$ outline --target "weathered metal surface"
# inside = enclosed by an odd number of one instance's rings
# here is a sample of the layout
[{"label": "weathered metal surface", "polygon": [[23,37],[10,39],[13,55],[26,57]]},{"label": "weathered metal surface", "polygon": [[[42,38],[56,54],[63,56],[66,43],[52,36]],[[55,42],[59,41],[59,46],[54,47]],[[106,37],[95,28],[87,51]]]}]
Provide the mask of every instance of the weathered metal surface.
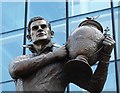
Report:
[{"label": "weathered metal surface", "polygon": [[91,66],[97,62],[98,60],[98,56],[99,52],[98,52],[102,45],[102,40],[103,42],[104,37],[103,33],[99,30],[98,30],[96,26],[92,25],[83,25],[85,26],[80,26],[80,27],[74,30],[69,38],[66,46],[68,50],[69,54],[69,56],[71,59],[70,61],[65,64],[65,70],[68,74],[69,78],[73,79],[73,77],[76,77],[82,80],[87,80],[91,77],[92,73],[92,69],[89,67]]}]

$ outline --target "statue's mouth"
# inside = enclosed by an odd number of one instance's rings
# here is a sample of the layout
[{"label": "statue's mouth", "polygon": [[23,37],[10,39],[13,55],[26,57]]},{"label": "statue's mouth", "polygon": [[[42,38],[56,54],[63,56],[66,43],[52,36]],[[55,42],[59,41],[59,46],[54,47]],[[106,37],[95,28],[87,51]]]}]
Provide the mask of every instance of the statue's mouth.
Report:
[{"label": "statue's mouth", "polygon": [[40,32],[42,33],[39,33],[36,35],[40,37],[46,35],[46,33],[44,32]]}]

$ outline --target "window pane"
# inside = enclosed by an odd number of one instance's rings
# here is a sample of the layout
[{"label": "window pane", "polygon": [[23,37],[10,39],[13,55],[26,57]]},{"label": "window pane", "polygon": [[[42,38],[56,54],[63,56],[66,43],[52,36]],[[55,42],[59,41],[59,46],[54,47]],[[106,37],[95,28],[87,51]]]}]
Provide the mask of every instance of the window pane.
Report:
[{"label": "window pane", "polygon": [[[2,84],[2,91],[15,91],[15,83],[14,82],[10,82],[8,83]],[[8,92],[9,93],[15,93],[13,92]],[[3,93],[7,93],[7,92],[3,92]]]},{"label": "window pane", "polygon": [[119,87],[119,92],[120,90],[120,7],[116,9],[114,9],[114,11],[115,25],[115,30],[116,38],[116,42],[117,54],[117,58],[118,62],[117,60],[118,69],[118,73]]},{"label": "window pane", "polygon": [[40,16],[48,20],[48,21],[57,20],[55,19],[65,18],[65,12],[66,14],[65,9],[65,2],[29,2],[29,18],[36,16]]},{"label": "window pane", "polygon": [[25,27],[24,26],[24,2],[2,2],[2,32],[4,32],[16,29],[21,28]]},{"label": "window pane", "polygon": [[62,21],[59,21],[51,23],[52,25],[52,29],[54,32],[54,36],[52,40],[54,42],[60,45],[61,45],[65,44],[66,40],[66,27],[65,20],[60,20]]},{"label": "window pane", "polygon": [[[116,83],[115,70],[115,66],[114,62],[112,62],[109,64],[108,71],[108,75],[104,86],[103,91],[116,91]],[[93,71],[96,69],[97,65],[95,65],[92,67]]]},{"label": "window pane", "polygon": [[84,0],[79,0],[79,3],[78,1],[70,0],[72,2],[69,3],[69,7],[70,13],[69,11],[69,16],[74,16],[75,15],[82,14],[95,11],[100,10],[107,8],[110,8],[110,4],[107,0],[106,2],[99,0],[88,0],[82,1]]},{"label": "window pane", "polygon": [[116,41],[117,55],[117,59],[120,59],[120,25],[119,27],[120,23],[120,7],[115,9],[114,8],[114,13],[115,25],[115,29]]},{"label": "window pane", "polygon": [[2,40],[2,45],[0,47],[1,47],[1,51],[0,51],[2,54],[2,81],[6,81],[11,79],[11,75],[10,77],[8,70],[8,66],[13,59],[16,59],[14,58],[20,55],[22,55],[22,45],[23,41],[22,43],[23,36],[23,32],[22,34],[23,30],[22,29],[22,31],[14,32],[11,34],[13,35],[7,34],[9,36],[0,39],[1,42]]},{"label": "window pane", "polygon": [[104,86],[103,92],[104,91],[116,91],[116,83],[115,70],[115,66],[114,62],[109,64],[108,75],[106,82]]},{"label": "window pane", "polygon": [[120,6],[120,1],[118,0],[114,0],[116,1],[113,0],[113,1],[114,7],[119,6]]},{"label": "window pane", "polygon": [[80,93],[84,93],[82,92],[83,90],[83,89],[76,85],[72,83],[70,83],[70,91],[79,91]]},{"label": "window pane", "polygon": [[119,85],[119,92],[120,90],[120,59],[117,61],[118,65],[118,73]]}]

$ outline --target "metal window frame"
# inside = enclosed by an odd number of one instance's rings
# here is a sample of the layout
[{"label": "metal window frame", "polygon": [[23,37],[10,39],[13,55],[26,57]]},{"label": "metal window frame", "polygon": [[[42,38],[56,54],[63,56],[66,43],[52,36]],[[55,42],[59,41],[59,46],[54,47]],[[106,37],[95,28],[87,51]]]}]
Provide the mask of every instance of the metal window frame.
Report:
[{"label": "metal window frame", "polygon": [[[68,1],[69,0],[66,0],[66,18],[58,19],[59,20],[54,20],[49,23],[51,23],[63,20],[66,20],[66,41],[67,41],[69,34],[69,18],[72,18],[77,17],[83,15],[85,15],[93,13],[105,11],[111,9],[111,15],[112,23],[113,37],[116,42],[115,30],[115,26],[114,15],[114,9],[119,7],[120,6],[114,7],[113,6],[113,2],[114,1],[110,0],[110,3],[111,7],[109,8],[104,9],[100,10],[87,13],[83,14],[75,15],[76,16],[71,16],[69,17]],[[24,33],[23,44],[26,44],[26,36],[27,30],[26,32],[27,24],[27,18],[28,4],[28,0],[25,0],[25,15],[24,24],[24,28],[15,29],[16,30],[9,31],[2,33],[0,33],[0,35],[1,35],[17,31],[22,29],[23,30],[24,29]],[[115,67],[116,81],[116,89],[117,93],[119,93],[119,89],[120,91],[119,86],[119,82],[118,71],[117,64],[118,66],[117,61],[120,60],[119,58],[118,60],[117,57],[117,52],[116,45],[115,43],[114,52],[114,56],[115,60],[114,58],[115,63]],[[0,84],[9,83],[9,82],[13,82],[15,80],[7,80],[9,81],[0,82]],[[24,47],[23,49],[23,55],[27,54],[26,53],[26,49]],[[69,93],[70,88],[69,87],[68,85],[67,89],[67,93]]]}]

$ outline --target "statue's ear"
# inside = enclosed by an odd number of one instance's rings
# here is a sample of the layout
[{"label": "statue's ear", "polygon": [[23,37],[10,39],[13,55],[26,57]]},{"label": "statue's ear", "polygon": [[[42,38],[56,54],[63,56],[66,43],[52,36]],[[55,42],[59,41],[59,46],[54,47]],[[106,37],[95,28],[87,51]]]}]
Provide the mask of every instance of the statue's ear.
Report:
[{"label": "statue's ear", "polygon": [[54,31],[51,31],[51,39],[54,35]]},{"label": "statue's ear", "polygon": [[26,36],[29,41],[33,41],[31,39],[31,35],[28,35]]}]

